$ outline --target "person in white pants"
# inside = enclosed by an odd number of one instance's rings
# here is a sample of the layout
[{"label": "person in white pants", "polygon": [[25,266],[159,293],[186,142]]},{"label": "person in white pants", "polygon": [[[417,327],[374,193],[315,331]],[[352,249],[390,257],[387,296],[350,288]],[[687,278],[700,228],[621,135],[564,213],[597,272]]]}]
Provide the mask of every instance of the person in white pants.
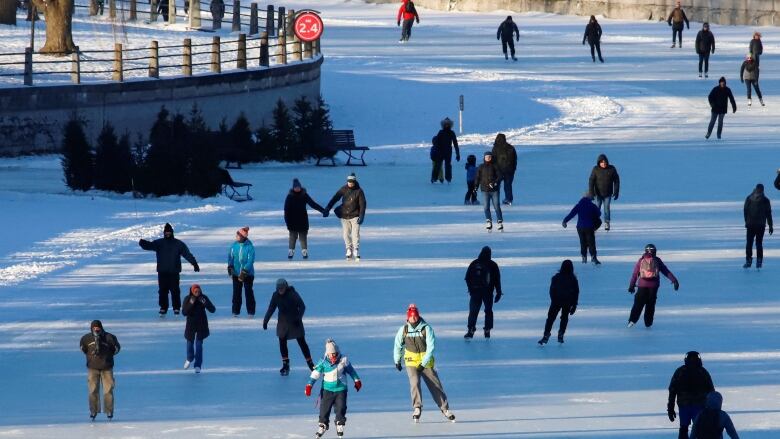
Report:
[{"label": "person in white pants", "polygon": [[360,260],[359,248],[360,244],[360,227],[365,219],[366,201],[365,195],[353,172],[347,177],[347,183],[336,192],[324,209],[323,216],[327,217],[330,211],[337,202],[341,199],[341,204],[334,209],[334,212],[341,220],[343,232],[343,237],[346,249],[346,258],[351,259]]}]

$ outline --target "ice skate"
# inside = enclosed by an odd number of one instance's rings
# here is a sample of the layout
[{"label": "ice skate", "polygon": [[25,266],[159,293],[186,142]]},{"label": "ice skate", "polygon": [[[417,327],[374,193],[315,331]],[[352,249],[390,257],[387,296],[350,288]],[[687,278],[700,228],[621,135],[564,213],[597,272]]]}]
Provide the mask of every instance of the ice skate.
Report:
[{"label": "ice skate", "polygon": [[92,413],[90,415],[90,419],[93,423],[94,422],[97,415],[98,414]]},{"label": "ice skate", "polygon": [[165,317],[167,313],[167,309],[160,309],[159,312],[159,317],[161,318]]},{"label": "ice skate", "polygon": [[189,369],[190,365],[191,365],[191,361],[187,360],[186,359],[183,365],[183,369]]},{"label": "ice skate", "polygon": [[505,53],[505,60],[509,61],[508,60],[509,58],[508,54]]},{"label": "ice skate", "polygon": [[414,423],[420,423],[421,409],[420,407],[415,407],[412,416],[412,420],[413,418]]},{"label": "ice skate", "polygon": [[498,231],[503,232],[504,228],[503,226],[503,222],[504,221],[500,220],[498,222]]},{"label": "ice skate", "polygon": [[548,343],[549,339],[549,337],[550,336],[546,335],[542,337],[538,342],[539,345],[543,346]]},{"label": "ice skate", "polygon": [[353,256],[355,261],[360,263],[361,257],[357,249],[354,252]]},{"label": "ice skate", "polygon": [[763,262],[762,258],[758,258],[756,264],[756,269],[761,269],[763,264]]},{"label": "ice skate", "polygon": [[194,370],[196,374],[200,374],[201,372],[201,368],[199,367],[195,367]]},{"label": "ice skate", "polygon": [[765,106],[765,104],[762,98],[759,98],[759,101],[761,106]]},{"label": "ice skate", "polygon": [[749,98],[748,101],[748,105],[749,107],[752,106],[752,99]]},{"label": "ice skate", "polygon": [[468,329],[466,334],[464,335],[464,339],[472,339],[474,335],[474,330],[470,329]]},{"label": "ice skate", "polygon": [[487,219],[486,222],[486,226],[485,226],[487,231],[490,232],[492,231],[492,221],[489,219]]},{"label": "ice skate", "polygon": [[673,43],[670,48],[675,48],[676,47],[676,43]]},{"label": "ice skate", "polygon": [[585,264],[587,263],[587,256],[582,256],[582,263]]},{"label": "ice skate", "polygon": [[601,262],[594,256],[593,258],[592,256],[591,262],[596,266],[601,265]]},{"label": "ice skate", "polygon": [[635,326],[635,322],[629,321],[627,325],[627,328],[631,328]]},{"label": "ice skate", "polygon": [[280,375],[283,376],[288,376],[290,371],[289,360],[283,360],[283,365],[281,369],[280,370]]},{"label": "ice skate", "polygon": [[352,250],[348,248],[346,251],[346,260],[349,261],[351,260],[352,256]]},{"label": "ice skate", "polygon": [[489,329],[485,329],[484,332],[484,337],[487,339],[491,338],[490,337],[490,331]]},{"label": "ice skate", "polygon": [[513,56],[512,59],[512,60],[516,62],[517,61],[519,60],[517,58]]},{"label": "ice skate", "polygon": [[751,267],[752,265],[752,258],[747,258],[745,263],[743,264],[743,268],[745,268],[746,269]]},{"label": "ice skate", "polygon": [[323,436],[324,434],[328,429],[328,425],[321,423],[319,423],[317,431],[315,433],[315,438],[319,438]]},{"label": "ice skate", "polygon": [[558,335],[557,340],[559,344],[560,342],[560,344],[564,343],[564,336],[562,335]]},{"label": "ice skate", "polygon": [[703,73],[699,72],[698,77],[701,78],[702,78],[702,74]]},{"label": "ice skate", "polygon": [[294,249],[290,249],[288,250],[288,254],[287,256],[289,260],[292,260],[294,256]]},{"label": "ice skate", "polygon": [[448,409],[446,409],[442,411],[442,413],[446,419],[447,418],[449,421],[454,422],[455,422],[455,415]]},{"label": "ice skate", "polygon": [[706,78],[708,78],[708,73],[705,73],[704,76]]},{"label": "ice skate", "polygon": [[309,256],[308,251],[307,249],[303,249],[301,252],[303,259],[308,259]]},{"label": "ice skate", "polygon": [[610,229],[610,223],[611,222],[607,221],[605,223],[605,231],[609,231]]}]

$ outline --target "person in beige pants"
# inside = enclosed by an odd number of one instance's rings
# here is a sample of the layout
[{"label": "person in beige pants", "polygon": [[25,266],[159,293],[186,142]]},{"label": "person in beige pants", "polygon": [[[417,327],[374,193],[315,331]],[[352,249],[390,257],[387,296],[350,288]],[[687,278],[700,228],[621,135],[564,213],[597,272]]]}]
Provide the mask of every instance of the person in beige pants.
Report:
[{"label": "person in beige pants", "polygon": [[93,421],[100,410],[100,397],[99,392],[102,384],[103,394],[104,412],[109,420],[113,418],[114,410],[114,380],[113,376],[114,356],[120,352],[120,345],[114,335],[104,331],[101,321],[95,319],[90,326],[90,333],[86,334],[81,338],[80,347],[86,358],[89,408],[90,412],[90,417]]}]

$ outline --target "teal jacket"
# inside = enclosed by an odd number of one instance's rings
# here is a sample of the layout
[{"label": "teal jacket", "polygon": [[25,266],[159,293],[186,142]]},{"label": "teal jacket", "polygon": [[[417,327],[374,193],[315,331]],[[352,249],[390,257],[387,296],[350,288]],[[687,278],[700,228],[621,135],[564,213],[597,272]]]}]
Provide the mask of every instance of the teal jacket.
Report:
[{"label": "teal jacket", "polygon": [[254,247],[251,241],[248,239],[242,243],[237,241],[232,244],[229,251],[228,260],[228,266],[232,266],[236,277],[240,274],[242,269],[247,271],[250,276],[254,276],[254,266],[255,252]]},{"label": "teal jacket", "polygon": [[[425,367],[433,367],[435,344],[435,335],[432,327],[427,324],[421,317],[416,328],[411,326],[408,322],[404,325],[400,327],[395,337],[393,354],[395,363],[399,363],[403,357],[407,366],[414,366],[421,364]],[[404,337],[404,328],[406,328],[406,337]]]},{"label": "teal jacket", "polygon": [[347,381],[345,375],[349,375],[355,382],[361,379],[349,361],[346,356],[339,356],[336,364],[331,364],[328,358],[323,358],[315,367],[311,373],[309,381],[309,385],[314,385],[319,378],[323,377],[323,389],[333,392],[338,392],[347,391]]}]

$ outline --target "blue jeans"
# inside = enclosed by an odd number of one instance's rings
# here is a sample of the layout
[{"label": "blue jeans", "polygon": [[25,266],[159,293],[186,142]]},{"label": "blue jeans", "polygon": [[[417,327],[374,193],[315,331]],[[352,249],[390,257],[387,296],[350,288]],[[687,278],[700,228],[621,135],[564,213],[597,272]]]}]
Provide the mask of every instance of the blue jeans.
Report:
[{"label": "blue jeans", "polygon": [[496,216],[498,221],[503,221],[502,213],[499,200],[500,196],[499,191],[487,192],[483,191],[484,207],[485,218],[492,221],[490,206],[491,202],[496,212]]},{"label": "blue jeans", "polygon": [[721,114],[713,112],[711,114],[711,119],[708,128],[707,133],[707,137],[710,136],[717,120],[718,125],[717,128],[717,138],[720,139],[721,137],[723,125],[723,121],[725,114]]},{"label": "blue jeans", "polygon": [[703,406],[699,405],[685,405],[683,406],[679,406],[679,417],[680,427],[688,427],[696,417],[704,408]]},{"label": "blue jeans", "polygon": [[198,368],[201,367],[203,358],[203,339],[196,337],[194,341],[187,340],[187,360],[191,362],[194,360],[194,367]]},{"label": "blue jeans", "polygon": [[597,204],[600,210],[603,202],[604,206],[604,210],[603,210],[605,222],[610,223],[610,207],[612,196],[604,197],[604,198],[597,196]]},{"label": "blue jeans", "polygon": [[503,187],[504,191],[504,201],[513,202],[513,193],[512,186],[514,177],[514,173],[506,173],[502,178]]}]

